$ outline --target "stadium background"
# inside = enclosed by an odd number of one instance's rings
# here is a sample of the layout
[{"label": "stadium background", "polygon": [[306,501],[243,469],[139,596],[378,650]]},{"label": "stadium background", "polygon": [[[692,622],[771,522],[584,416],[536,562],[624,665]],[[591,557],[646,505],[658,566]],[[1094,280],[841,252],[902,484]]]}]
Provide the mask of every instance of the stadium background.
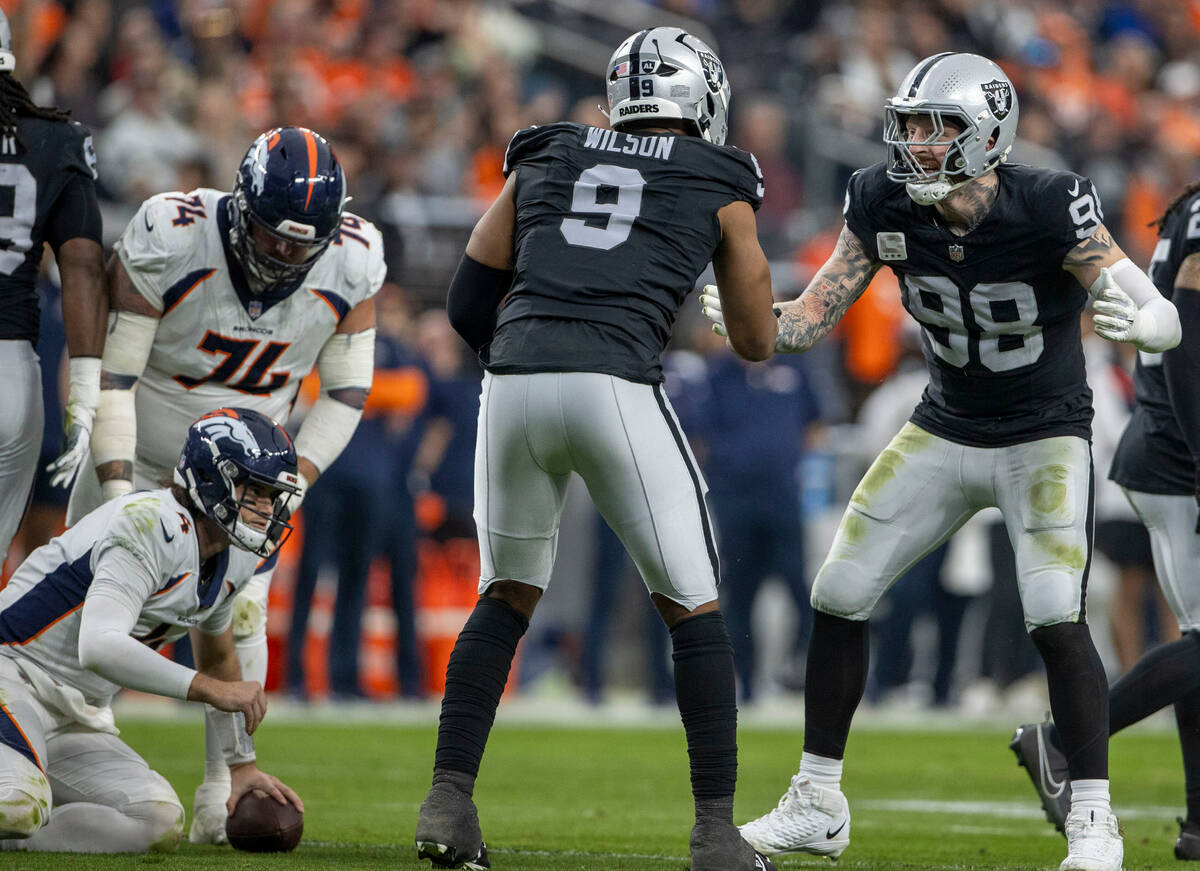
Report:
[{"label": "stadium background", "polygon": [[[96,133],[106,244],[111,245],[142,198],[163,190],[230,186],[239,159],[256,133],[279,124],[307,125],[329,137],[347,171],[354,210],[384,230],[389,274],[381,300],[386,330],[427,356],[464,356],[437,320],[444,292],[472,224],[502,184],[501,165],[507,140],[518,127],[569,118],[603,125],[601,73],[613,45],[636,28],[677,23],[710,42],[726,64],[733,89],[730,142],[757,154],[768,190],[758,223],[780,297],[796,294],[833,246],[846,178],[853,169],[881,159],[881,103],[916,59],[948,48],[995,57],[1014,80],[1020,99],[1019,137],[1012,160],[1087,173],[1101,192],[1107,223],[1133,258],[1145,266],[1155,243],[1150,223],[1200,167],[1200,0],[804,2],[733,0],[479,2],[475,0],[185,0],[160,2],[3,0],[13,28],[19,76],[39,103],[65,107]],[[810,564],[818,558],[867,456],[858,416],[868,394],[903,370],[909,340],[891,276],[880,276],[832,339],[805,357],[822,409],[801,464]],[[584,498],[576,491],[569,508],[557,577],[524,648],[518,680],[527,693],[575,699],[597,537]],[[426,656],[425,687],[436,692],[441,659],[472,602],[472,541],[449,535],[424,539],[417,587],[419,636]],[[376,700],[395,696],[394,636],[385,560],[377,559],[368,586],[362,645],[363,689]],[[643,596],[631,580],[621,586],[606,673],[616,687],[643,693]],[[769,586],[755,621],[779,673],[764,676],[768,699],[786,688],[790,602],[778,588]],[[272,592],[270,689],[280,689],[299,539],[289,544]],[[327,687],[323,664],[336,571],[324,570],[304,651],[311,695],[321,699]],[[988,600],[980,539],[956,556],[973,598],[967,626],[983,626]],[[674,351],[710,355],[696,311],[683,314]],[[960,691],[980,675],[978,633],[964,632],[957,673]],[[1117,583],[1101,559],[1091,591],[1093,623],[1104,636],[1105,589]],[[394,383],[375,413],[386,421],[418,399]],[[435,486],[418,505],[426,529],[447,509]],[[52,500],[40,503],[39,529],[48,529],[57,511]],[[60,431],[49,421],[45,449],[53,455]],[[1118,670],[1112,647],[1102,638],[1107,663]],[[48,309],[53,309],[52,271],[46,281]]]}]

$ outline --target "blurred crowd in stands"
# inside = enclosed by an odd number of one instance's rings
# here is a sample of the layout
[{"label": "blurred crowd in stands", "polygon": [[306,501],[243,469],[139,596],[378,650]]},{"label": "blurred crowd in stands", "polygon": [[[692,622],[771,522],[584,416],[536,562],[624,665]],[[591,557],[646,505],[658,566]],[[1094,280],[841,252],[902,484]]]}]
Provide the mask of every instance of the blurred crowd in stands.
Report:
[{"label": "blurred crowd in stands", "polygon": [[[1071,169],[1092,177],[1102,197],[1106,223],[1132,258],[1145,267],[1156,243],[1150,223],[1200,169],[1200,0],[670,0],[598,4],[543,0],[3,0],[19,48],[17,73],[38,103],[64,107],[95,132],[107,241],[112,243],[142,198],[167,189],[229,188],[242,153],[257,133],[279,124],[307,125],[329,137],[348,174],[353,210],[384,230],[389,277],[380,299],[379,376],[368,417],[344,457],[318,482],[304,509],[308,528],[290,581],[295,610],[273,631],[287,638],[279,683],[300,697],[310,694],[303,648],[311,598],[323,569],[338,581],[327,688],[342,698],[366,693],[356,656],[372,559],[389,562],[397,665],[392,690],[416,697],[431,688],[422,658],[418,553],[423,540],[471,539],[472,456],[479,370],[440,311],[447,284],[474,221],[501,186],[505,144],[519,127],[567,119],[604,126],[602,72],[611,49],[631,31],[657,23],[679,24],[710,42],[726,64],[733,91],[729,142],[755,152],[767,184],[758,224],[780,297],[794,296],[833,248],[846,179],[854,169],[881,160],[882,103],[915,60],[943,50],[974,51],[996,59],[1014,80],[1021,105],[1015,161]],[[677,333],[667,386],[709,478],[725,564],[723,597],[736,643],[743,698],[800,687],[808,619],[806,586],[857,475],[910,411],[924,383],[917,342],[890,272],[884,271],[827,342],[806,356],[750,366],[739,363],[686,311]],[[986,678],[1002,689],[1030,673],[1036,660],[1021,627],[1006,541],[985,518],[903,580],[877,621],[877,641],[894,651],[872,677],[871,698],[882,699],[922,679],[921,700],[954,705],[971,678]],[[572,604],[543,609],[522,655],[526,681],[559,667],[599,702],[608,675],[665,698],[665,658],[655,657],[648,680],[626,668],[613,635],[666,649],[661,626],[642,631],[643,615],[612,625],[631,571],[602,524],[587,514],[578,547],[564,539],[564,560],[581,564]],[[1171,629],[1159,616],[1148,551],[1134,542],[1107,556],[1117,608],[1109,660],[1114,673]],[[1089,348],[1089,375],[1098,394],[1097,477],[1106,472],[1102,443],[1114,439],[1129,408],[1128,361],[1101,340]],[[755,593],[768,578],[778,578],[795,614],[781,646],[755,666]],[[55,495],[40,485],[26,545],[53,529]],[[61,357],[61,326],[54,328],[54,288],[47,278],[42,361]],[[1125,539],[1138,536],[1119,494],[1098,520],[1126,522]],[[48,424],[46,450],[53,457],[60,433]],[[1090,593],[1103,604],[1103,582]]]}]

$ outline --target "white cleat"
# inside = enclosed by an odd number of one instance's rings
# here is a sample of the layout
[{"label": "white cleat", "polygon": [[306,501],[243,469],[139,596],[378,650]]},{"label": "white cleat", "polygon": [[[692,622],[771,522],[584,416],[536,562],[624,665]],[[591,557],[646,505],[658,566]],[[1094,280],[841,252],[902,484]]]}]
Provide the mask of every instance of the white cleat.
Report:
[{"label": "white cleat", "polygon": [[1102,811],[1079,810],[1070,812],[1066,819],[1066,835],[1068,843],[1068,855],[1060,866],[1060,871],[1122,871],[1123,853],[1123,841],[1116,816]]},{"label": "white cleat", "polygon": [[202,844],[225,845],[229,843],[226,828],[227,811],[225,803],[230,796],[230,785],[226,783],[204,783],[198,786],[194,795],[192,822],[187,839],[192,843]]},{"label": "white cleat", "polygon": [[850,834],[850,814],[845,796],[838,790],[816,785],[805,775],[796,774],[792,779],[788,790],[780,800],[777,807],[769,813],[740,827],[743,838],[759,852],[768,856],[789,853],[807,853],[826,856],[835,861],[848,846]]}]

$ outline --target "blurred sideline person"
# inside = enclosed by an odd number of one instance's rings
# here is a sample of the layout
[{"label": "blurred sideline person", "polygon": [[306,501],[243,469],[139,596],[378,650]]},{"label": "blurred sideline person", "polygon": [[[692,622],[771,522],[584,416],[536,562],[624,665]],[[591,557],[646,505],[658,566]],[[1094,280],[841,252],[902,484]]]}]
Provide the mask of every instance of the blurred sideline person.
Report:
[{"label": "blurred sideline person", "polygon": [[[300,799],[289,787],[257,768],[252,736],[267,711],[261,683],[242,679],[232,637],[235,595],[251,580],[257,560],[274,550],[288,531],[285,497],[298,489],[296,452],[288,435],[268,417],[242,407],[214,411],[190,426],[170,487],[124,495],[97,508],[60,536],[33,552],[0,594],[0,790],[0,839],[0,849],[115,852],[174,849],[181,838],[185,812],[171,785],[118,737],[110,703],[121,687],[206,703],[206,720],[220,737],[222,753],[232,772],[231,806],[253,788],[303,809]],[[185,668],[156,653],[157,648],[187,634],[190,628],[200,670]]]},{"label": "blurred sideline person", "polygon": [[[283,127],[259,135],[244,157],[231,194],[209,189],[159,194],[142,203],[117,243],[108,268],[115,318],[104,357],[91,460],[76,480],[67,515],[70,523],[105,500],[139,489],[154,488],[169,478],[173,452],[193,419],[221,404],[241,404],[286,423],[302,377],[316,366],[322,391],[301,425],[296,440],[301,488],[289,497],[289,513],[297,509],[305,491],[341,452],[356,428],[372,381],[375,328],[374,299],[385,273],[381,239],[373,225],[345,211],[346,180],[341,166],[325,139],[305,128]],[[269,583],[278,551],[263,561],[235,604],[234,639],[243,675],[264,684],[267,670],[266,621]],[[223,844],[229,774],[212,731],[207,730],[205,780],[197,789],[189,840]]]},{"label": "blurred sideline person", "polygon": [[[1076,786],[1065,825],[1069,850],[1061,871],[1120,871],[1124,847],[1109,796],[1105,673],[1086,624],[1085,595],[1092,531],[1091,396],[1085,380],[1079,316],[1091,293],[1097,333],[1152,353],[1176,346],[1181,336],[1176,310],[1112,240],[1090,180],[1072,173],[1003,164],[1015,137],[1019,107],[1012,84],[998,65],[978,55],[946,52],[919,61],[885,105],[887,161],[855,172],[847,186],[844,227],[836,251],[798,299],[782,305],[777,351],[803,352],[828,333],[882,265],[889,265],[900,281],[905,307],[921,325],[930,383],[912,417],[875,461],[854,492],[812,591],[814,627],[807,665],[804,748],[799,771],[776,809],[741,828],[748,840],[764,853],[807,852],[837,857],[849,844],[850,810],[840,788],[846,740],[868,676],[868,620],[878,600],[898,578],[983,508],[999,507],[1015,550],[1025,625],[1046,666],[1050,699]],[[710,317],[720,323],[721,299],[713,293],[701,299]]]},{"label": "blurred sideline person", "polygon": [[313,497],[306,501],[301,555],[293,590],[293,609],[287,645],[287,689],[290,696],[307,699],[304,653],[312,602],[320,569],[329,562],[336,567],[336,594],[328,647],[329,690],[333,701],[354,701],[368,697],[360,682],[359,650],[369,571],[373,557],[380,551],[392,554],[393,604],[396,615],[397,676],[402,696],[420,695],[411,586],[416,560],[411,500],[397,467],[411,468],[403,443],[421,434],[416,423],[428,399],[429,379],[425,368],[395,329],[384,330],[384,311],[393,310],[388,319],[395,324],[395,309],[408,303],[395,298],[404,292],[394,285],[386,285],[377,297],[381,318],[377,329],[373,383],[361,421],[347,447],[313,487]]},{"label": "blurred sideline person", "polygon": [[[1183,330],[1183,342],[1160,353],[1139,353],[1134,375],[1136,406],[1117,447],[1110,476],[1122,488],[1150,535],[1156,575],[1179,625],[1182,638],[1151,650],[1111,687],[1106,699],[1111,732],[1118,732],[1166,706],[1173,704],[1184,766],[1187,813],[1174,848],[1177,860],[1200,860],[1200,584],[1195,573],[1200,560],[1200,396],[1196,388],[1200,372],[1200,198],[1200,181],[1183,190],[1158,220],[1159,238],[1149,270],[1158,290],[1176,305]],[[1059,826],[1063,804],[1080,789],[1074,772],[1065,766],[1059,725],[1044,724],[1020,726],[1012,744],[1036,746],[1039,759],[1027,767],[1050,820]]]},{"label": "blurred sideline person", "polygon": [[618,47],[605,71],[611,129],[566,122],[519,130],[508,147],[503,190],[476,226],[448,293],[449,320],[485,363],[475,464],[475,515],[481,560],[480,599],[458,639],[449,663],[431,788],[420,810],[415,837],[420,855],[443,867],[490,868],[472,796],[479,765],[516,647],[550,578],[568,482],[573,472],[583,478],[598,509],[632,556],[672,637],[677,699],[688,741],[696,815],[690,843],[692,871],[750,871],[774,867],[742,840],[731,821],[737,765],[735,685],[731,645],[717,604],[717,556],[700,473],[663,391],[661,357],[679,308],[708,262],[729,288],[730,340],[737,353],[758,361],[771,355],[776,333],[768,266],[757,239],[754,211],[762,201],[762,181],[752,155],[724,145],[730,88],[719,60],[704,43],[675,27],[638,31]]},{"label": "blurred sideline person", "polygon": [[108,304],[101,239],[101,217],[95,191],[96,159],[89,129],[69,119],[67,111],[36,106],[12,72],[16,65],[8,19],[0,10],[0,187],[9,192],[8,214],[3,218],[4,247],[0,252],[0,438],[0,567],[20,524],[30,498],[41,447],[45,415],[39,360],[34,348],[38,338],[39,308],[36,285],[46,242],[52,247],[62,282],[63,311],[70,362],[70,387],[63,423],[65,449],[49,469],[53,486],[66,486],[86,454],[99,392],[100,357],[104,344]]},{"label": "blurred sideline person", "polygon": [[[680,414],[694,440],[709,487],[722,567],[721,602],[733,647],[740,703],[752,703],[762,683],[751,619],[754,602],[766,579],[779,575],[796,605],[796,628],[788,652],[800,673],[813,620],[805,573],[806,561],[799,467],[810,429],[822,415],[805,359],[797,357],[778,357],[763,363],[747,363],[719,344],[703,357],[704,385],[696,402]],[[720,342],[706,330],[706,342]]]}]

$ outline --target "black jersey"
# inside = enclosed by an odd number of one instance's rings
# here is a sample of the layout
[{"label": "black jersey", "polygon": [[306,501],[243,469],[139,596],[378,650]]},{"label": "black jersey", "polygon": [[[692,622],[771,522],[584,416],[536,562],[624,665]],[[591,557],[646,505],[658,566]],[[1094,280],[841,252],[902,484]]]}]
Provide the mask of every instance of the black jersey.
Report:
[{"label": "black jersey", "polygon": [[509,145],[504,172],[516,172],[515,270],[513,285],[501,308],[491,344],[484,352],[485,365],[491,372],[594,371],[652,384],[662,380],[661,357],[679,309],[721,240],[717,210],[734,200],[744,200],[757,210],[764,190],[755,159],[749,153],[684,135],[650,133],[635,135],[573,123],[561,123],[519,131]]},{"label": "black jersey", "polygon": [[[1179,365],[1183,358],[1173,349],[1160,353],[1139,352],[1134,374],[1134,384],[1137,403],[1119,443],[1110,472],[1110,478],[1124,487],[1141,492],[1172,495],[1189,495],[1195,492],[1197,465],[1177,415],[1177,403],[1195,401],[1195,372],[1184,391],[1194,395],[1172,397],[1164,364]],[[1199,192],[1174,209],[1163,226],[1148,272],[1161,295],[1170,300],[1174,295],[1176,277],[1182,263],[1187,257],[1200,251],[1200,196]],[[1200,337],[1184,332],[1183,342],[1200,342]],[[1193,446],[1200,447],[1200,432],[1191,434]]]},{"label": "black jersey", "polygon": [[19,117],[20,140],[0,132],[0,340],[22,339],[37,342],[39,312],[35,285],[41,263],[44,241],[56,246],[72,238],[85,237],[100,243],[99,217],[95,205],[95,158],[89,129],[75,122]]},{"label": "black jersey", "polygon": [[1058,435],[1090,437],[1091,393],[1086,382],[1080,335],[1080,314],[1088,298],[1085,289],[1061,266],[1065,255],[1103,222],[1099,200],[1090,181],[1081,176],[1018,165],[1000,165],[998,197],[984,220],[964,237],[952,234],[933,206],[920,206],[908,196],[904,184],[888,180],[883,163],[856,172],[849,181],[845,209],[847,225],[875,259],[890,267],[899,279],[905,308],[923,326],[922,344],[931,380],[911,419],[922,428],[952,441],[973,446],[1005,446]]}]

